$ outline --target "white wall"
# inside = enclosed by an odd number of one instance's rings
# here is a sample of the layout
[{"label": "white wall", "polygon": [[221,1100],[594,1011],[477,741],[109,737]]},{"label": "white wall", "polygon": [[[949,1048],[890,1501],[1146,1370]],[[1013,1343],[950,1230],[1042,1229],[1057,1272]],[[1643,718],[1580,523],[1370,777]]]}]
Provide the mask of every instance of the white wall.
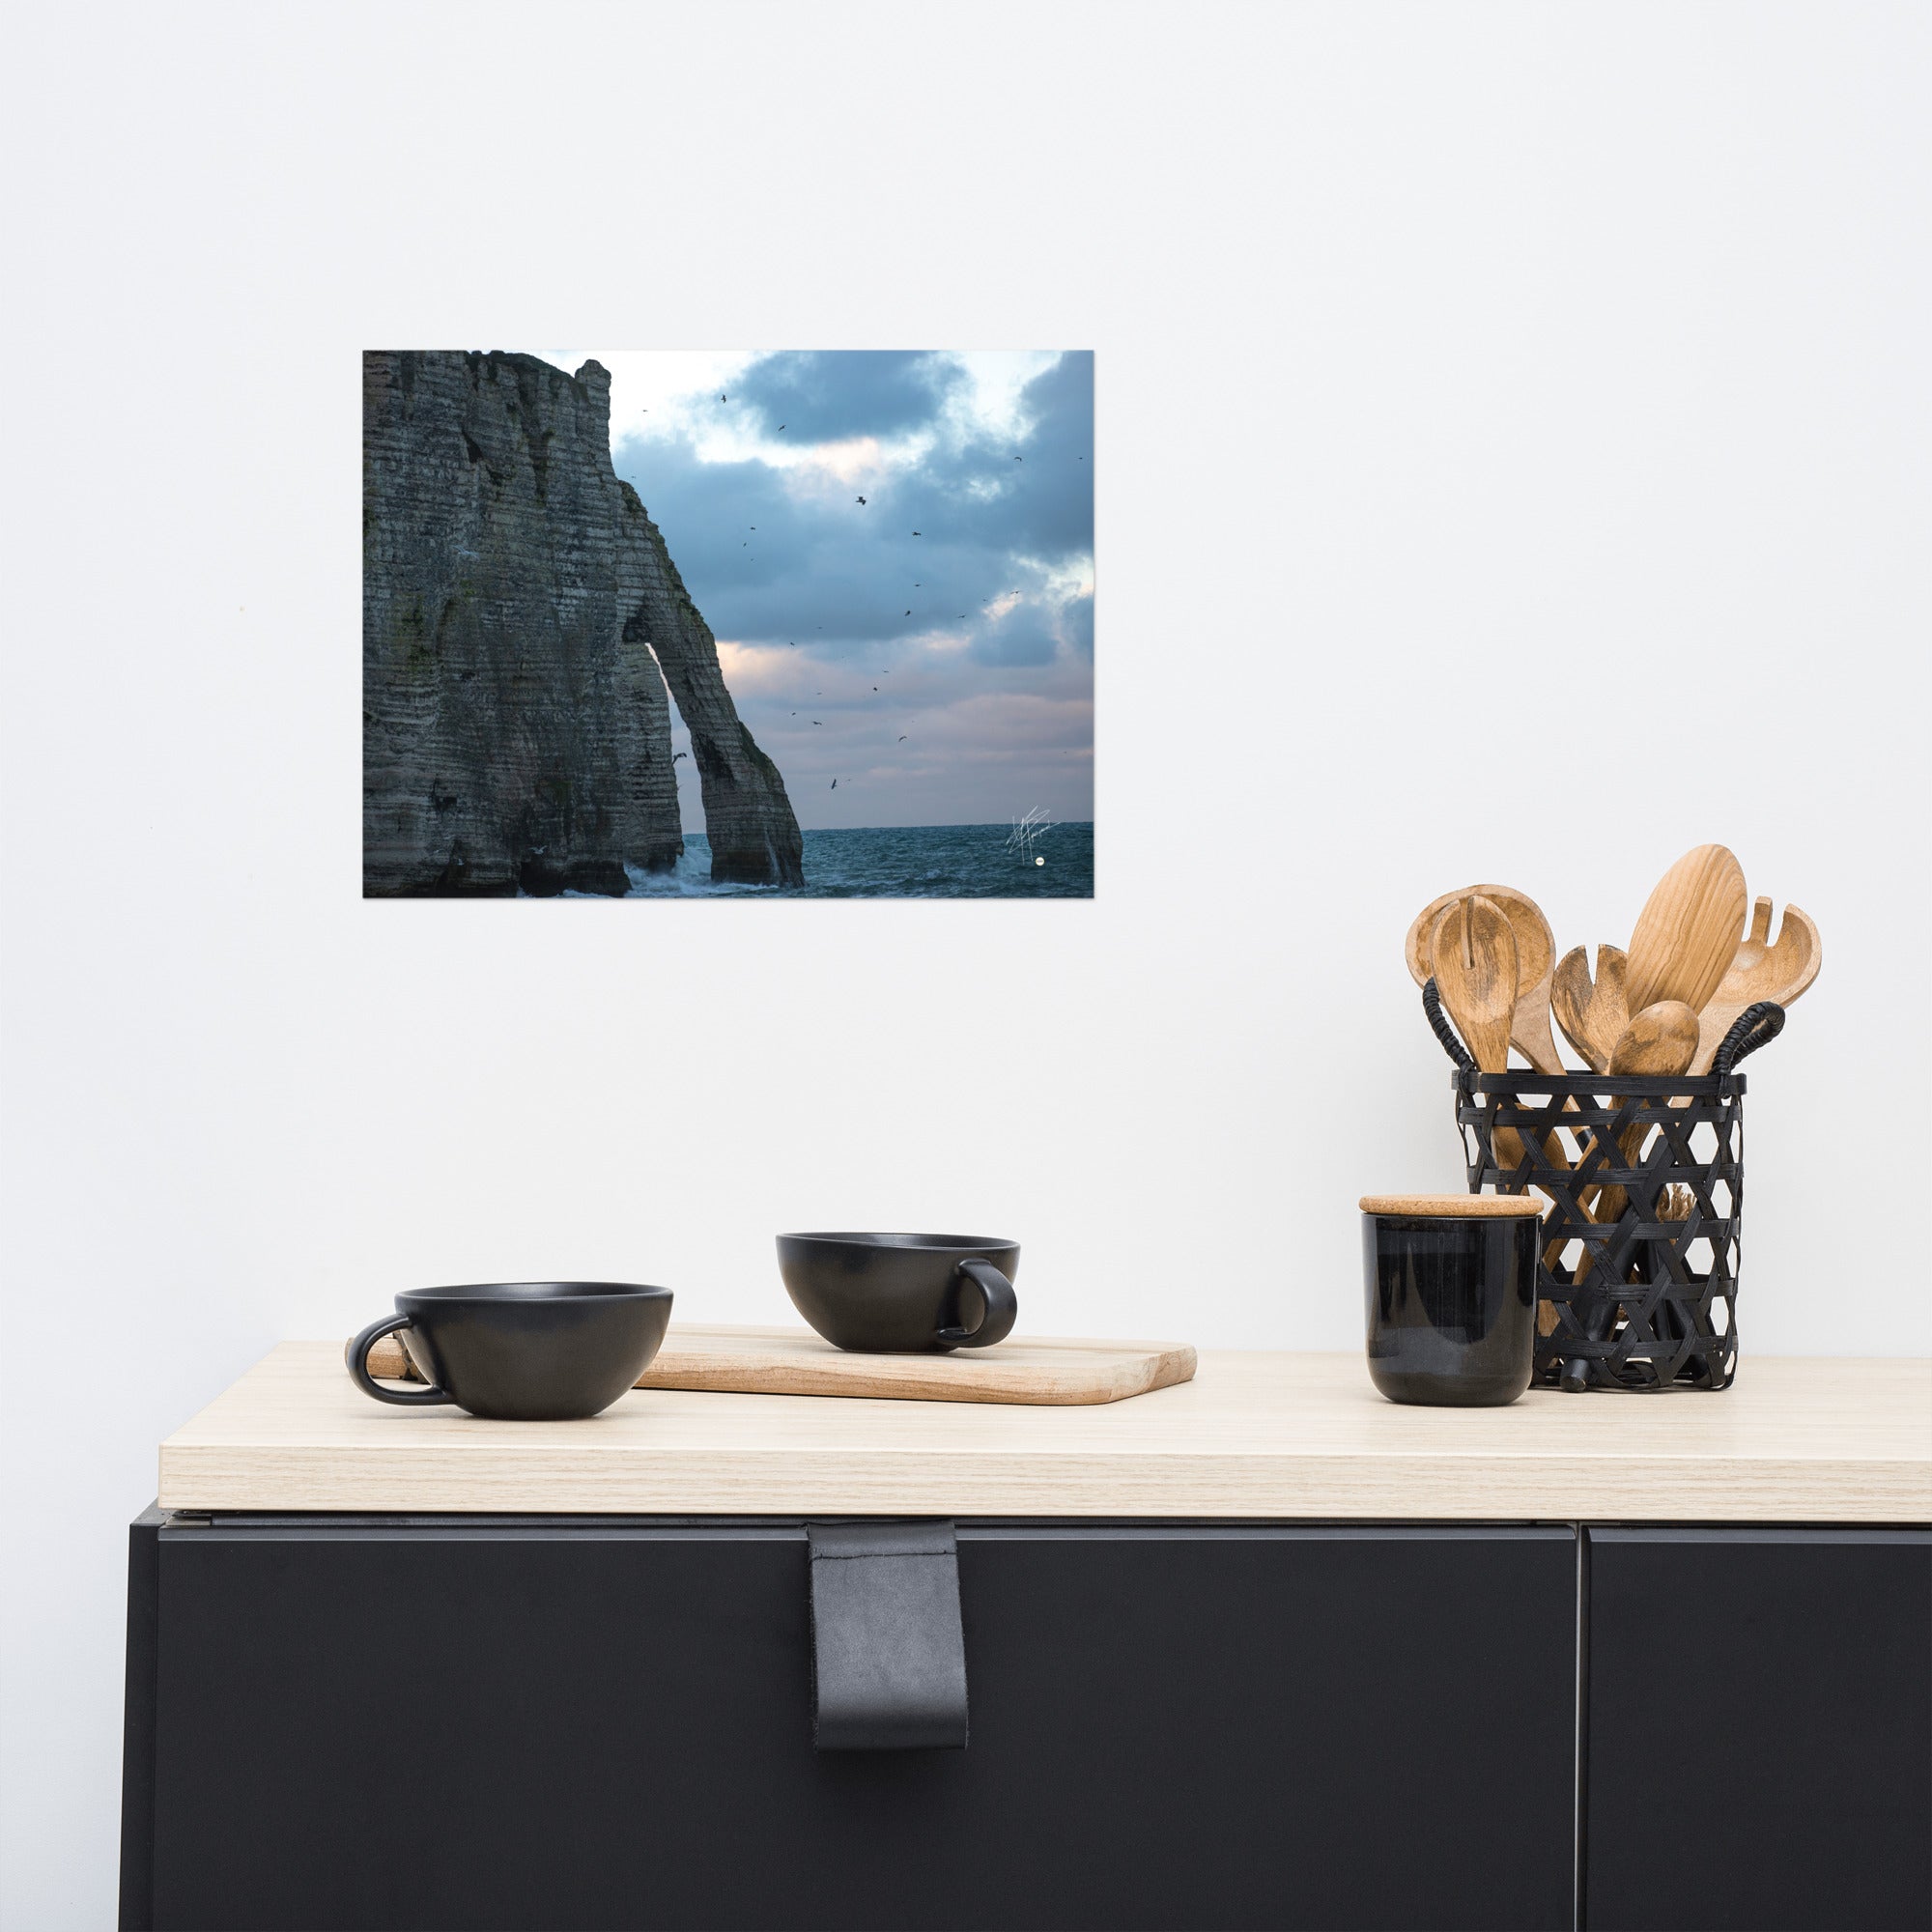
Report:
[{"label": "white wall", "polygon": [[[1624,938],[1655,874],[1694,841],[1731,842],[1754,890],[1797,897],[1826,935],[1823,978],[1754,1065],[1741,1333],[1751,1351],[1932,1351],[1925,1281],[1926,864],[1928,18],[1918,7],[642,8],[338,7],[43,10],[16,29],[26,80],[9,99],[5,623],[6,1923],[35,1929],[110,1923],[117,1825],[125,1523],[154,1492],[154,1444],[279,1337],[341,1335],[419,1281],[577,1273],[671,1283],[688,1317],[783,1318],[770,1237],[786,1226],[965,1224],[1022,1238],[1027,1324],[1283,1349],[1358,1346],[1357,1193],[1461,1182],[1442,1061],[1400,960],[1406,923],[1434,893],[1480,877],[1520,884],[1547,907],[1561,945]],[[595,338],[642,346],[1094,346],[1099,357],[1098,898],[1085,904],[372,903],[359,899],[358,350]]]}]

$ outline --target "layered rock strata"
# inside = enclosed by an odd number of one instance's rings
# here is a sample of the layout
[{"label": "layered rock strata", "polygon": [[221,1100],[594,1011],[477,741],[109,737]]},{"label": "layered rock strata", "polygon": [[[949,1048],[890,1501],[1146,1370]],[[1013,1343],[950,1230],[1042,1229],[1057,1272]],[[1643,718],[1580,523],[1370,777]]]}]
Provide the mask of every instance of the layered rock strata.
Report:
[{"label": "layered rock strata", "polygon": [[692,736],[717,879],[800,883],[801,839],[780,775],[738,718],[718,665],[715,644],[636,494],[613,475],[609,449],[609,374],[592,361],[572,376],[527,355],[383,351],[364,357],[364,894],[626,893],[629,867],[668,869],[683,851],[664,668]]}]

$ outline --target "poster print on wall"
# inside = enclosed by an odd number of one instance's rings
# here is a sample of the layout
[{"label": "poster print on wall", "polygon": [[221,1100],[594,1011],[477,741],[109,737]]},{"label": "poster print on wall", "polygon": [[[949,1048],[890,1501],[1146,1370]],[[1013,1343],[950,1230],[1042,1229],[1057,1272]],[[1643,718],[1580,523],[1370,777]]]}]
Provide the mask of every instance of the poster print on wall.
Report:
[{"label": "poster print on wall", "polygon": [[364,355],[364,895],[1087,897],[1093,896],[1094,375],[1092,352],[385,352]]}]

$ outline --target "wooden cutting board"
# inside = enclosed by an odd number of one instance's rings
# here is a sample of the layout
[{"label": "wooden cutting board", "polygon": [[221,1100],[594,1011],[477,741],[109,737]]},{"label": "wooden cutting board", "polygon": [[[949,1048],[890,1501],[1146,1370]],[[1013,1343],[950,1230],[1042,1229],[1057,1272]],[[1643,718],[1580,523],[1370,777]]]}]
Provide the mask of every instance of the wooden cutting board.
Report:
[{"label": "wooden cutting board", "polygon": [[[1193,1378],[1197,1351],[1185,1344],[1045,1338],[1005,1342],[983,1351],[908,1355],[847,1353],[804,1328],[674,1325],[637,1386],[646,1388],[1061,1406],[1106,1404]],[[370,1374],[394,1380],[412,1376],[400,1342],[389,1335],[370,1349]]]}]

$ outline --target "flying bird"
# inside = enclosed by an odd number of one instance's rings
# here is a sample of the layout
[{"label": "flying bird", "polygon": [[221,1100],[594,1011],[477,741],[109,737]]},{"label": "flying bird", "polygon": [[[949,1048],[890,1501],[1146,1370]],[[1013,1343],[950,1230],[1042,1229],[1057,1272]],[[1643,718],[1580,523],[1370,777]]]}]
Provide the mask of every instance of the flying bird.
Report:
[{"label": "flying bird", "polygon": [[866,505],[867,499],[863,495],[858,497],[856,500],[859,505]]},{"label": "flying bird", "polygon": [[721,403],[726,402],[727,398],[724,394],[721,393]]},{"label": "flying bird", "polygon": [[911,532],[915,537],[921,536],[922,532],[915,530]]},{"label": "flying bird", "polygon": [[912,611],[909,608],[904,614],[909,615],[913,614]]},{"label": "flying bird", "polygon": [[681,751],[674,753],[672,762],[674,763],[688,755],[686,752]]},{"label": "flying bird", "polygon": [[873,692],[876,693],[879,691],[880,687],[872,687]]},{"label": "flying bird", "polygon": [[830,789],[836,789],[838,784],[837,778],[832,782]]},{"label": "flying bird", "polygon": [[818,725],[822,724],[822,721],[813,720],[810,722],[814,725]]},{"label": "flying bird", "polygon": [[906,738],[905,734],[901,734],[896,742],[905,742]]}]

